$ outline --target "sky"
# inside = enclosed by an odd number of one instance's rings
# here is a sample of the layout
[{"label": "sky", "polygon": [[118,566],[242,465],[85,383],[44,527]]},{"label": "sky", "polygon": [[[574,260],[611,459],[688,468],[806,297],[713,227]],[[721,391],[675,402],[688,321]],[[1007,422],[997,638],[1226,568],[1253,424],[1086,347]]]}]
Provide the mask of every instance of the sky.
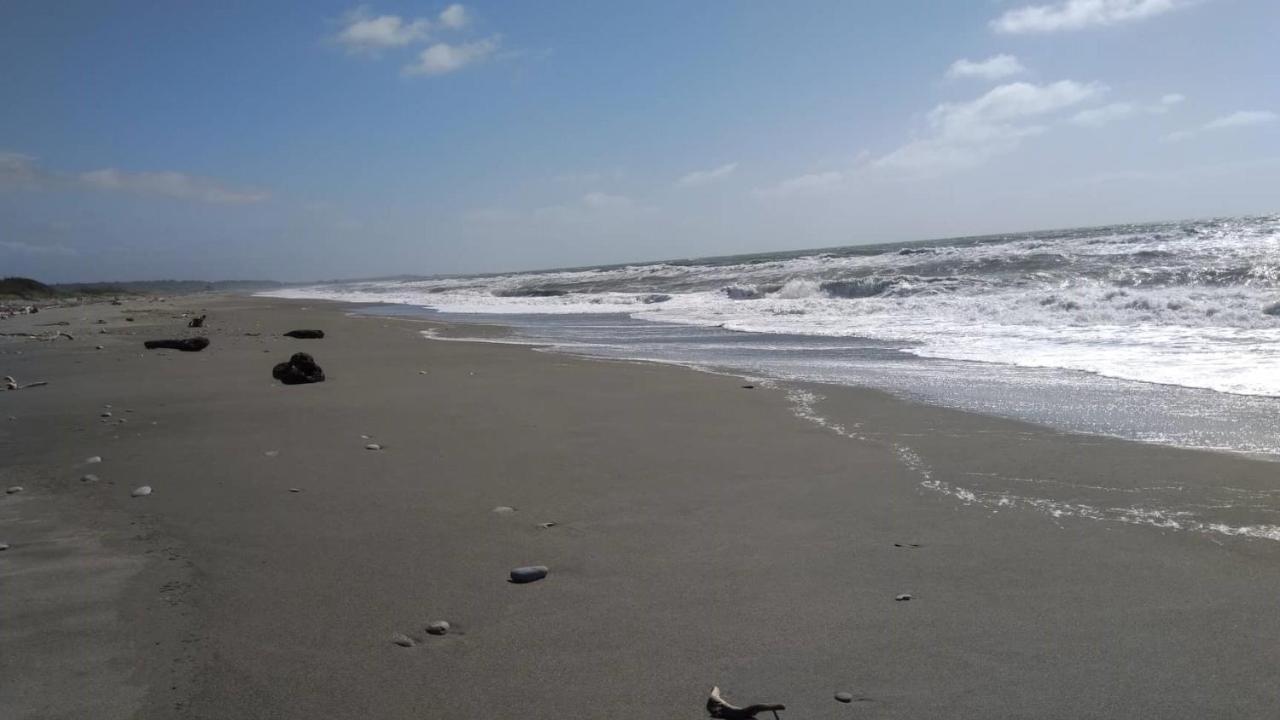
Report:
[{"label": "sky", "polygon": [[995,0],[535,2],[303,1],[146,2],[7,0],[0,4],[0,273],[58,282],[173,278],[302,280],[531,269],[821,247],[1117,223],[1280,212],[1280,3],[1275,0]]}]

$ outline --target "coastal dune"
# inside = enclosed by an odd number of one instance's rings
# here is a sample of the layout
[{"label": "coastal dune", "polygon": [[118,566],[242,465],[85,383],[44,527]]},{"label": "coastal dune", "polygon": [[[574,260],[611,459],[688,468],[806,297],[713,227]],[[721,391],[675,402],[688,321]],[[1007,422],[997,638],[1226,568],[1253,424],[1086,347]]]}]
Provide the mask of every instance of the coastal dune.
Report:
[{"label": "coastal dune", "polygon": [[[914,404],[866,389],[811,387],[826,425],[797,416],[796,390],[663,365],[587,360],[510,345],[426,340],[420,321],[352,316],[338,303],[202,295],[160,302],[63,308],[32,317],[67,322],[74,339],[43,342],[4,338],[0,373],[50,384],[0,395],[0,438],[4,483],[24,490],[0,498],[0,642],[0,716],[129,718],[528,718],[701,717],[712,685],[736,704],[783,703],[782,718],[1271,717],[1280,683],[1280,542],[968,503],[921,485],[926,479],[956,485],[986,472],[1080,484],[1212,483],[1275,491],[1277,464],[1246,458],[1066,434],[1020,423]],[[296,352],[310,352],[324,371],[326,382],[284,387],[270,369]],[[198,354],[143,349],[143,340],[197,335],[212,341]],[[548,577],[526,585],[507,582],[512,567],[547,565]],[[323,328],[324,340],[283,338],[295,328]],[[208,313],[205,328],[188,331],[183,315]],[[438,619],[451,624],[444,636],[425,632]]]}]

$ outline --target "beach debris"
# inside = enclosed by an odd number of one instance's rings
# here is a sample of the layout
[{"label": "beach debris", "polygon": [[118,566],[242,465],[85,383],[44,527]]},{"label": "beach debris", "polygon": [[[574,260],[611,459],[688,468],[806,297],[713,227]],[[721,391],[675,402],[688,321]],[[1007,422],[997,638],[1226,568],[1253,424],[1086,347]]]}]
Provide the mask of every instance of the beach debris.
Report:
[{"label": "beach debris", "polygon": [[96,345],[95,348],[95,350],[103,350],[104,348],[104,346],[100,345]]},{"label": "beach debris", "polygon": [[201,315],[201,316],[193,318],[188,322],[188,328],[203,328],[207,315]]},{"label": "beach debris", "polygon": [[492,512],[499,514],[510,514],[516,512],[515,508],[507,506],[498,506],[494,508]]},{"label": "beach debris", "polygon": [[210,344],[208,339],[203,337],[197,337],[193,338],[156,340],[145,341],[144,346],[148,349],[172,349],[187,352],[197,352],[203,350]]},{"label": "beach debris", "polygon": [[391,642],[402,647],[413,647],[415,643],[413,639],[402,633],[393,633],[391,637]]},{"label": "beach debris", "polygon": [[545,566],[525,566],[515,568],[510,571],[510,582],[517,584],[531,583],[542,579],[547,576],[549,569]]},{"label": "beach debris", "polygon": [[130,494],[134,497],[143,497],[148,496],[152,493],[152,489],[149,485],[145,485],[134,489]]},{"label": "beach debris", "polygon": [[280,454],[278,450],[269,450],[264,452],[264,455],[268,457],[276,457]]},{"label": "beach debris", "polygon": [[843,691],[835,692],[834,699],[842,703],[851,703],[855,697],[851,693]]},{"label": "beach debris", "polygon": [[718,686],[712,688],[711,692],[706,704],[706,708],[710,717],[725,720],[748,720],[756,717],[759,713],[768,711],[774,713],[775,719],[777,711],[785,710],[785,706],[781,704],[755,704],[742,707],[734,706],[723,699]]},{"label": "beach debris", "polygon": [[325,335],[324,331],[313,329],[297,329],[284,333],[284,336],[299,339],[323,339]]},{"label": "beach debris", "polygon": [[903,602],[912,600],[913,596],[911,594],[907,594],[903,593],[905,594],[900,594],[895,597],[895,601]]},{"label": "beach debris", "polygon": [[538,523],[538,527],[542,529],[549,529],[557,526],[559,524],[555,522],[545,522],[541,523]]},{"label": "beach debris", "polygon": [[383,449],[381,445],[377,443],[369,443],[365,445],[365,450],[375,451],[379,451]]},{"label": "beach debris", "polygon": [[0,551],[4,551],[9,549],[11,546],[7,543],[0,543]]},{"label": "beach debris", "polygon": [[84,474],[80,479],[81,482],[89,483],[94,482],[99,482],[99,477],[95,474]]},{"label": "beach debris", "polygon": [[289,488],[289,492],[292,493],[301,493],[303,489],[295,487],[291,487],[293,488]]},{"label": "beach debris", "polygon": [[425,370],[420,370],[419,369],[418,374],[423,375],[427,375],[429,371]]},{"label": "beach debris", "polygon": [[11,486],[6,489],[6,494],[15,494],[23,492],[24,488],[21,486]]},{"label": "beach debris", "polygon": [[306,353],[294,353],[288,361],[275,365],[272,372],[273,377],[286,385],[305,384],[323,382],[325,378],[324,372],[310,355]]},{"label": "beach debris", "polygon": [[113,416],[113,415],[111,411],[104,411],[100,413],[100,417],[105,418],[109,418]]},{"label": "beach debris", "polygon": [[15,381],[11,379],[7,378],[5,380],[6,390],[17,390],[20,388]]},{"label": "beach debris", "polygon": [[125,318],[126,322],[134,322],[134,318],[132,317],[127,317]]},{"label": "beach debris", "polygon": [[921,545],[917,543],[894,543],[894,546],[900,548],[912,549],[916,549],[921,547]]},{"label": "beach debris", "polygon": [[750,384],[746,384],[748,385],[741,385],[742,389],[755,389],[755,386]]},{"label": "beach debris", "polygon": [[432,635],[441,636],[447,634],[451,628],[451,624],[446,621],[440,620],[428,623],[425,629],[428,634]]}]

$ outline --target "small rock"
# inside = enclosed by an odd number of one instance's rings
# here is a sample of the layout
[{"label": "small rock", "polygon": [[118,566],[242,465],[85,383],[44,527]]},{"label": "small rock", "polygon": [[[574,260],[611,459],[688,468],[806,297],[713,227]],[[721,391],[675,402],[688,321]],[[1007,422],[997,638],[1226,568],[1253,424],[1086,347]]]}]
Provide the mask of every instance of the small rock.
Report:
[{"label": "small rock", "polygon": [[287,362],[283,362],[274,366],[272,372],[273,377],[286,385],[306,384],[324,382],[325,376],[323,371],[308,353],[294,353]]},{"label": "small rock", "polygon": [[99,482],[99,477],[95,474],[85,474],[80,479],[81,482]]},{"label": "small rock", "polygon": [[268,457],[276,457],[279,455],[279,451],[275,450],[270,450],[263,453]]},{"label": "small rock", "polygon": [[100,413],[100,417],[105,418],[109,418],[113,416],[112,412],[108,411],[102,411],[104,412]]},{"label": "small rock", "polygon": [[132,491],[131,495],[134,497],[142,497],[149,496],[152,492],[152,487],[144,485],[137,488]]},{"label": "small rock", "polygon": [[394,633],[391,637],[391,641],[395,644],[402,647],[413,647],[415,643],[410,637],[401,633]]},{"label": "small rock", "polygon": [[153,340],[144,342],[144,347],[148,349],[172,349],[187,352],[198,352],[206,348],[210,344],[208,339],[203,337],[193,337],[195,338],[177,339]]},{"label": "small rock", "polygon": [[366,434],[362,434],[360,437],[367,440],[371,439],[372,436]]},{"label": "small rock", "polygon": [[545,578],[550,570],[545,566],[526,566],[517,568],[510,570],[510,582],[518,584],[531,583]]},{"label": "small rock", "polygon": [[753,389],[756,387],[753,385],[744,385],[743,384],[742,389]]},{"label": "small rock", "polygon": [[0,543],[0,551],[4,551],[10,548],[10,545],[6,543]]},{"label": "small rock", "polygon": [[94,464],[103,462],[101,456],[91,456],[85,460],[85,464]]},{"label": "small rock", "polygon": [[95,350],[103,350],[104,348],[104,346],[100,345],[96,345],[95,348]]},{"label": "small rock", "polygon": [[322,339],[325,337],[325,333],[321,330],[307,329],[302,329],[298,330],[294,330],[284,333],[285,336],[297,339]]},{"label": "small rock", "polygon": [[423,375],[427,375],[428,373],[429,372],[425,370],[422,370],[418,371],[418,374]]},{"label": "small rock", "polygon": [[381,445],[376,443],[370,443],[365,445],[365,449],[373,451],[379,451],[383,449]]},{"label": "small rock", "polygon": [[910,601],[913,596],[909,594],[900,594],[895,597],[895,600],[901,602],[906,601]]},{"label": "small rock", "polygon": [[549,529],[553,527],[557,526],[558,523],[554,522],[545,522],[537,524],[540,529]]},{"label": "small rock", "polygon": [[834,694],[834,699],[842,703],[851,703],[854,698],[852,694],[844,691],[841,691]]},{"label": "small rock", "polygon": [[21,486],[12,486],[6,489],[6,494],[15,494],[23,492],[24,488]]},{"label": "small rock", "polygon": [[431,635],[436,635],[438,636],[447,634],[451,628],[450,624],[445,620],[430,622],[426,627],[426,632]]},{"label": "small rock", "polygon": [[493,513],[504,514],[510,514],[516,512],[514,508],[507,506],[498,506],[493,509]]},{"label": "small rock", "polygon": [[301,493],[303,489],[294,487],[295,488],[289,488],[289,492],[294,493]]}]

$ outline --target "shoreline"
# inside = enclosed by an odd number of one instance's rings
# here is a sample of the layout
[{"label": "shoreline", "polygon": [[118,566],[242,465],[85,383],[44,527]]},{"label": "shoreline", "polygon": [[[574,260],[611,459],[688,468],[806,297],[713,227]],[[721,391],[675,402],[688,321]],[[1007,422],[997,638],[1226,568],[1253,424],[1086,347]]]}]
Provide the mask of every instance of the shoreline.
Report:
[{"label": "shoreline", "polygon": [[[1262,716],[1273,710],[1280,627],[1269,607],[1280,585],[1280,544],[967,504],[920,488],[919,468],[953,485],[983,473],[1113,485],[1223,481],[1241,489],[1274,490],[1274,464],[1235,456],[1061,433],[1020,422],[915,404],[878,391],[822,385],[821,416],[847,434],[798,419],[786,392],[667,364],[611,362],[496,343],[424,342],[419,321],[348,315],[344,304],[212,296],[158,303],[142,323],[109,322],[102,352],[87,344],[0,344],[9,367],[41,367],[51,385],[8,394],[0,446],[15,459],[4,476],[27,491],[3,499],[4,583],[17,589],[5,609],[6,676],[24,678],[0,694],[0,707],[21,712],[70,688],[48,668],[74,667],[85,647],[105,648],[145,695],[128,695],[102,675],[100,717],[323,717],[361,713],[393,718],[440,712],[452,717],[570,717],[639,714],[697,716],[713,683],[735,702],[781,701],[799,717],[839,717],[831,692],[849,689],[878,717]],[[74,570],[42,589],[28,586],[49,558],[31,550],[48,547],[28,512],[56,537],[100,536],[106,550],[77,557],[70,567],[118,566],[126,589],[105,590],[93,613],[79,607],[29,615],[20,605],[43,594],[66,597],[85,580]],[[149,332],[179,333],[173,314],[208,307],[212,347],[201,353],[144,353],[139,342]],[[312,352],[330,380],[289,389],[270,381],[269,366],[297,350]],[[529,562],[549,565],[548,579],[525,588],[505,584],[506,570]],[[118,622],[121,632],[36,641],[50,627],[105,628]],[[76,463],[101,453],[102,482],[86,489]],[[325,341],[289,341],[277,333],[309,324],[326,327]],[[458,632],[431,639],[421,629],[430,619],[449,619]],[[122,425],[96,416],[105,403],[133,410]],[[128,488],[150,483],[156,495],[129,499]],[[390,644],[393,631],[415,637],[413,649]],[[922,465],[903,464],[900,445],[916,453]],[[363,434],[385,446],[366,452]]]}]

